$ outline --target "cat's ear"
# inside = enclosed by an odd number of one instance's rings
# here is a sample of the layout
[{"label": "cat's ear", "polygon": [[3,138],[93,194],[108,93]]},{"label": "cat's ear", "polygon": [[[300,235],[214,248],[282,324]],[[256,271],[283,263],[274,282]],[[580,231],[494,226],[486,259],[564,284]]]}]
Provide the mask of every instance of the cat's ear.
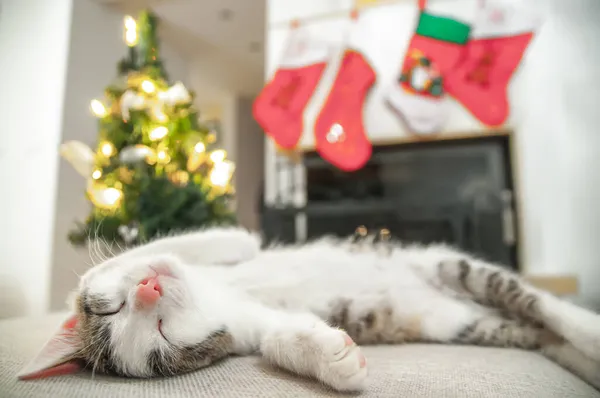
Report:
[{"label": "cat's ear", "polygon": [[22,380],[29,380],[61,375],[76,373],[82,369],[82,363],[77,357],[77,353],[81,347],[81,340],[77,330],[77,317],[74,314],[65,321],[57,331],[44,346],[34,359],[19,372],[18,378]]}]

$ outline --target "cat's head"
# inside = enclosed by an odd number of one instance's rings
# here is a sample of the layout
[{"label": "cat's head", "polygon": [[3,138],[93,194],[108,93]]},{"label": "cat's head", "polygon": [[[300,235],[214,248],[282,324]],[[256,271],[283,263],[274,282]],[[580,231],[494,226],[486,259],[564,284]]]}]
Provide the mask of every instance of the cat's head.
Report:
[{"label": "cat's head", "polygon": [[84,367],[100,372],[135,377],[167,376],[197,369],[225,356],[231,351],[232,337],[223,327],[215,313],[214,297],[211,293],[209,284],[198,286],[189,275],[190,269],[176,258],[168,255],[136,258],[123,255],[109,260],[89,270],[81,279],[78,287],[72,296],[72,314],[47,343],[38,355],[20,374],[20,379],[30,379],[75,372]]}]

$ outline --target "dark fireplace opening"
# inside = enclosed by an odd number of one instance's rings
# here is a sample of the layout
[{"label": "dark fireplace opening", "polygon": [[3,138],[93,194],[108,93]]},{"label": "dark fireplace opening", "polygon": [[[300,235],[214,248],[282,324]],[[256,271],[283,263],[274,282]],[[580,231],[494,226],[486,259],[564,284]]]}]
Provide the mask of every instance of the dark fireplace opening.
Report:
[{"label": "dark fireplace opening", "polygon": [[[295,242],[302,238],[313,239],[326,235],[347,236],[363,225],[370,229],[388,228],[394,237],[405,242],[424,243],[446,243],[475,254],[481,257],[513,268],[517,268],[517,255],[516,214],[509,142],[508,136],[491,136],[476,139],[439,141],[376,147],[368,164],[357,172],[344,172],[327,163],[315,153],[306,153],[303,159],[307,179],[293,189],[306,189],[306,205],[300,208],[280,203],[262,209],[262,227],[267,241]],[[297,225],[298,215],[302,215],[306,221]],[[302,235],[298,236],[299,228],[305,228]]]}]

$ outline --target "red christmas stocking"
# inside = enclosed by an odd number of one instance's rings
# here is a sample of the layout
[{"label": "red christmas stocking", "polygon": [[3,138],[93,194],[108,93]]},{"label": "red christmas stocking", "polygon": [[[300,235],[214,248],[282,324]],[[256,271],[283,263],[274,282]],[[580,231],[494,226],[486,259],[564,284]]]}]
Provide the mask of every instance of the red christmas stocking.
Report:
[{"label": "red christmas stocking", "polygon": [[465,106],[478,120],[489,126],[499,126],[505,122],[509,114],[509,106],[507,96],[508,84],[533,36],[534,32],[541,23],[541,17],[531,8],[526,6],[522,0],[493,0],[479,1],[479,6],[465,58],[445,80],[446,90]]},{"label": "red christmas stocking", "polygon": [[450,72],[464,55],[470,31],[469,25],[452,18],[435,15],[425,10],[425,1],[419,1],[420,12],[415,33],[411,39],[397,82],[388,91],[386,97],[388,103],[403,120],[410,130],[419,134],[431,134],[440,130],[448,115],[448,104],[444,88],[444,81],[446,74]]},{"label": "red christmas stocking", "polygon": [[[368,92],[376,80],[376,74],[362,53],[349,47],[343,53],[339,68],[328,96],[317,117],[314,129],[317,150],[322,158],[344,171],[353,171],[361,168],[369,159],[373,148],[366,135],[362,117],[363,106]],[[353,27],[353,36],[364,34]],[[354,42],[351,38],[350,45]]]},{"label": "red christmas stocking", "polygon": [[273,78],[263,89],[256,99],[253,106],[253,114],[256,120],[269,136],[280,146],[287,149],[291,149],[295,147],[301,137],[303,129],[303,112],[313,93],[318,83],[330,57],[330,49],[327,44],[313,39],[305,29],[299,28],[293,29],[289,37],[286,51],[278,68]]}]

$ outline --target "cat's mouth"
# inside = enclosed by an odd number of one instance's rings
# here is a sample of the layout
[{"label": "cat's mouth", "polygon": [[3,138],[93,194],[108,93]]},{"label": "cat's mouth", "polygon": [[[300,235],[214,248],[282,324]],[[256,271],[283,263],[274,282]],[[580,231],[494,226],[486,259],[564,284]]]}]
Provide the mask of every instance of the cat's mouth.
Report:
[{"label": "cat's mouth", "polygon": [[159,318],[157,327],[160,334],[165,341],[169,342],[169,341],[164,334],[162,328],[162,319],[160,319]]}]

